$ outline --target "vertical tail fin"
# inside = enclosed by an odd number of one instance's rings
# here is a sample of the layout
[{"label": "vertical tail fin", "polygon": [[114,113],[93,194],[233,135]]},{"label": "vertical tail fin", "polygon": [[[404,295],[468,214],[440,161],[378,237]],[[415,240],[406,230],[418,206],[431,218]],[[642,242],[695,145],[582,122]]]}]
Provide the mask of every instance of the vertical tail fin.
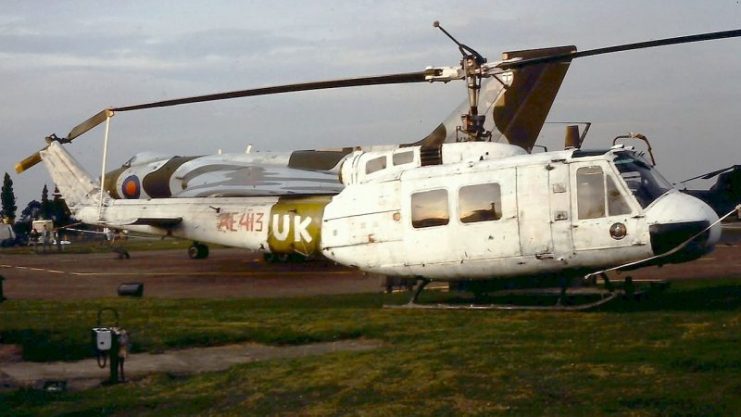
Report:
[{"label": "vertical tail fin", "polygon": [[[520,146],[529,152],[535,143],[570,65],[570,61],[539,64],[515,70],[512,82],[503,95],[498,98],[493,109],[493,118],[497,129],[508,143]],[[509,52],[502,55],[505,60],[519,57],[525,59],[551,55],[557,55],[576,51],[576,46],[563,46],[559,47]]]},{"label": "vertical tail fin", "polygon": [[46,150],[41,151],[41,157],[55,184],[59,189],[69,208],[74,213],[82,206],[98,205],[99,201],[99,194],[100,190],[98,181],[95,181],[65,149],[62,145],[56,142],[52,142]]}]

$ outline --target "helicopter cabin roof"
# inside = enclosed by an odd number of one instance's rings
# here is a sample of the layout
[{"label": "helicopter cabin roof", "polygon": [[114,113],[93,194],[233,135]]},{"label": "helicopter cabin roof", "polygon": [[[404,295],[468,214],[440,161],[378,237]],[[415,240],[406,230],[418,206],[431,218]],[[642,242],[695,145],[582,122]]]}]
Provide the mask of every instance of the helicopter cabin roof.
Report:
[{"label": "helicopter cabin roof", "polygon": [[[475,167],[487,169],[550,163],[558,161],[567,161],[579,158],[599,157],[611,152],[633,149],[630,147],[616,146],[610,149],[597,149],[593,150],[573,149],[529,154],[519,146],[490,142],[444,143],[441,148],[429,149],[418,146],[382,151],[358,151],[348,156],[342,164],[340,179],[346,185],[359,183],[393,181],[399,179],[403,173],[410,177],[443,175],[460,172]],[[421,167],[426,169],[411,171]]]}]

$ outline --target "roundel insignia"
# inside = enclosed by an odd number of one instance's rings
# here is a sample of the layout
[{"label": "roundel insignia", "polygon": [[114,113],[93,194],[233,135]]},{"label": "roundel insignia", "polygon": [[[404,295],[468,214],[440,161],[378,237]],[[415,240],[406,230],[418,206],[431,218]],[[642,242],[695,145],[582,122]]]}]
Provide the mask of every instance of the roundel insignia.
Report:
[{"label": "roundel insignia", "polygon": [[624,238],[627,234],[627,230],[626,226],[622,223],[617,222],[619,223],[614,223],[610,228],[610,234],[612,238],[616,240],[620,240]]},{"label": "roundel insignia", "polygon": [[141,187],[140,182],[137,176],[131,175],[124,180],[121,187],[122,193],[123,196],[128,199],[139,199],[141,192]]}]

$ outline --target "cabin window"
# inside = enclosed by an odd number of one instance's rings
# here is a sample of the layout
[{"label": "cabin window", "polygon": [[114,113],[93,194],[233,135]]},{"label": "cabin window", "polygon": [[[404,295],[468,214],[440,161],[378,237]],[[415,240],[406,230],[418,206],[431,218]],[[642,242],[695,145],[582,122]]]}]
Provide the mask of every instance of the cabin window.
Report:
[{"label": "cabin window", "polygon": [[412,224],[414,228],[423,228],[448,224],[449,220],[447,191],[442,188],[437,190],[425,191],[412,194],[411,199]]},{"label": "cabin window", "polygon": [[499,184],[492,183],[490,184],[481,184],[462,187],[459,192],[460,206],[460,220],[464,223],[470,223],[486,221],[499,220],[502,216],[501,193]]},{"label": "cabin window", "polygon": [[393,154],[392,161],[394,166],[406,164],[413,162],[414,158],[414,151],[405,151]]},{"label": "cabin window", "polygon": [[578,217],[580,219],[592,219],[604,217],[606,215],[605,198],[605,184],[603,170],[598,166],[591,166],[587,167],[578,168],[576,173]]},{"label": "cabin window", "polygon": [[612,177],[608,175],[606,176],[607,186],[607,197],[608,211],[610,216],[630,214],[631,210],[626,201],[623,195],[617,187]]},{"label": "cabin window", "polygon": [[369,160],[366,164],[366,174],[371,174],[386,168],[386,156],[382,156]]}]

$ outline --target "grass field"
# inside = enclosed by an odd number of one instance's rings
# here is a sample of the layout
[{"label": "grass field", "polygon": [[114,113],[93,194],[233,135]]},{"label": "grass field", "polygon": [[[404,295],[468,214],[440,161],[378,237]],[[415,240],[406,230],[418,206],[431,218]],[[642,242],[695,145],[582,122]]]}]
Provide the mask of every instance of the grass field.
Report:
[{"label": "grass field", "polygon": [[383,303],[402,302],[406,294],[337,296],[293,299],[198,300],[110,299],[86,302],[10,301],[0,305],[0,331],[6,342],[23,344],[26,360],[68,360],[90,357],[88,328],[95,326],[97,308],[110,305],[121,311],[122,325],[131,331],[136,351],[159,351],[179,347],[215,345],[246,340],[279,345],[353,338],[375,339],[384,342],[384,348],[362,353],[334,353],[308,358],[275,360],[232,367],[229,371],[184,377],[160,374],[136,382],[75,393],[51,393],[27,390],[0,393],[0,416],[95,416],[104,415],[171,416],[209,415],[362,416],[484,416],[497,415],[532,416],[728,416],[741,415],[741,280],[676,281],[668,291],[639,302],[619,301],[589,313],[536,312],[401,310],[379,308]]}]

